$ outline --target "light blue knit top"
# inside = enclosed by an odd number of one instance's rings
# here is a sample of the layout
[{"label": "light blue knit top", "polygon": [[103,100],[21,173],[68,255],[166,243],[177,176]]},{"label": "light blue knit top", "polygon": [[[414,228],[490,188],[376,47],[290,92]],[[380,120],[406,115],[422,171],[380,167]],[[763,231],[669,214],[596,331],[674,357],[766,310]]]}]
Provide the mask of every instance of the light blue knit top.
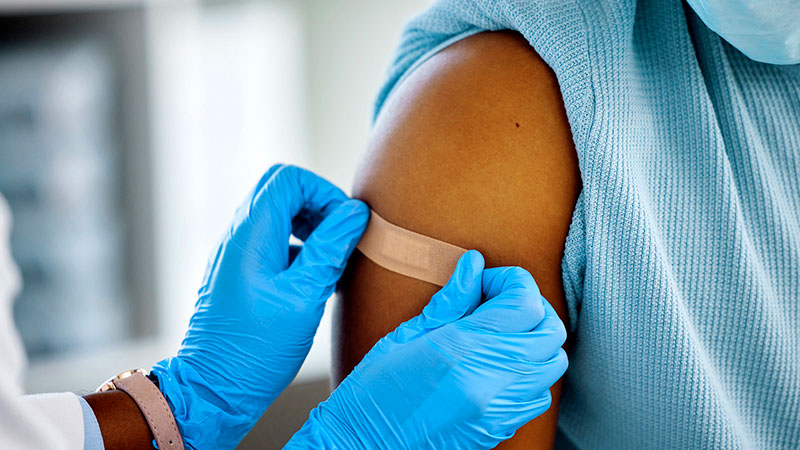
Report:
[{"label": "light blue knit top", "polygon": [[378,111],[394,86],[413,68],[446,45],[481,30],[518,29],[557,74],[579,159],[584,188],[575,209],[562,266],[573,344],[560,407],[558,447],[588,449],[709,448],[800,449],[800,67],[773,66],[751,61],[712,32],[680,0],[564,0],[518,1],[444,0],[409,24],[387,84],[378,98]]}]

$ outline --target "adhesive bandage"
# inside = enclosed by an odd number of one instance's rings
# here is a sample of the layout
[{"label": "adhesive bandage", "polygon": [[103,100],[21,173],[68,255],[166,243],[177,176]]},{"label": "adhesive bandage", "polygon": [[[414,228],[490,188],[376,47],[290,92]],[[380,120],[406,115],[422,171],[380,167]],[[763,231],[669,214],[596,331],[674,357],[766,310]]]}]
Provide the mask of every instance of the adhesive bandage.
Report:
[{"label": "adhesive bandage", "polygon": [[368,258],[380,266],[391,271],[416,279],[428,282],[440,286],[444,286],[456,268],[458,260],[467,250],[460,247],[419,234],[390,223],[371,210],[371,217],[367,228],[357,248]]}]

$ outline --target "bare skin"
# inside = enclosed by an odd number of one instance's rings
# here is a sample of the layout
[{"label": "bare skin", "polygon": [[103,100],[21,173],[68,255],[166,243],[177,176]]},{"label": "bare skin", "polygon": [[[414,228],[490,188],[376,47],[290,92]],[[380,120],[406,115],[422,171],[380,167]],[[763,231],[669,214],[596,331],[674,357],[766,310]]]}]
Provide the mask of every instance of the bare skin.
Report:
[{"label": "bare skin", "polygon": [[[354,193],[388,221],[429,236],[483,252],[488,266],[518,265],[530,270],[543,294],[566,322],[566,305],[561,279],[561,258],[574,206],[581,187],[578,163],[558,84],[551,70],[520,35],[511,32],[482,33],[456,43],[425,62],[395,90],[374,127],[365,161],[358,173]],[[340,382],[380,338],[404,321],[418,314],[439,287],[384,270],[356,251],[345,276],[336,315],[334,351],[334,382]],[[498,447],[506,449],[542,449],[554,447],[560,382],[552,388],[553,406],[544,414],[519,430],[515,436]]]},{"label": "bare skin", "polygon": [[92,409],[97,419],[103,439],[105,448],[111,450],[132,450],[152,448],[151,442],[153,437],[145,419],[137,405],[129,395],[121,391],[111,391],[107,392],[90,394],[84,397]]}]

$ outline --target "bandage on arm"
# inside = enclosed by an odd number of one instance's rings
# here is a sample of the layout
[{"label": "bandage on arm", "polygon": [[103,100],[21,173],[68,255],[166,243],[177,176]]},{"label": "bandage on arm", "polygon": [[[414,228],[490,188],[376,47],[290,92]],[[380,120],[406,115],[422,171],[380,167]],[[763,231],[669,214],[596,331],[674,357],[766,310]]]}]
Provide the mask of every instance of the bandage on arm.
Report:
[{"label": "bandage on arm", "polygon": [[458,260],[467,250],[452,244],[442,241],[411,231],[390,223],[372,210],[368,227],[357,247],[364,255],[378,265],[393,272],[415,279],[425,281],[438,286],[444,286],[452,274],[456,267]]},{"label": "bandage on arm", "polygon": [[[426,61],[395,90],[374,126],[365,162],[357,173],[353,194],[390,223],[408,231],[465,249],[476,249],[484,255],[487,267],[518,265],[530,271],[543,294],[563,319],[567,317],[561,274],[561,262],[565,240],[580,187],[580,174],[560,91],[554,75],[522,38],[509,33],[485,33],[462,40]],[[440,286],[384,268],[360,252],[354,252],[341,283],[334,316],[333,383],[341,381],[380,338],[420,312]],[[557,422],[557,409],[560,384],[552,387],[553,408],[517,431],[514,437],[501,445],[502,449],[552,449]]]}]

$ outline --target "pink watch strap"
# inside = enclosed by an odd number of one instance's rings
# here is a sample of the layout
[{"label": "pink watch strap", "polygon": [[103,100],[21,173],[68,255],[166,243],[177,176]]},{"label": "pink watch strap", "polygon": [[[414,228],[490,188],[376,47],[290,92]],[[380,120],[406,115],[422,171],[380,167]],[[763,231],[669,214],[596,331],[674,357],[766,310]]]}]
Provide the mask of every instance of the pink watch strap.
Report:
[{"label": "pink watch strap", "polygon": [[116,388],[128,394],[139,407],[147,422],[153,435],[159,450],[184,450],[184,445],[171,410],[160,390],[148,379],[141,373],[135,373],[130,376],[113,382]]}]

